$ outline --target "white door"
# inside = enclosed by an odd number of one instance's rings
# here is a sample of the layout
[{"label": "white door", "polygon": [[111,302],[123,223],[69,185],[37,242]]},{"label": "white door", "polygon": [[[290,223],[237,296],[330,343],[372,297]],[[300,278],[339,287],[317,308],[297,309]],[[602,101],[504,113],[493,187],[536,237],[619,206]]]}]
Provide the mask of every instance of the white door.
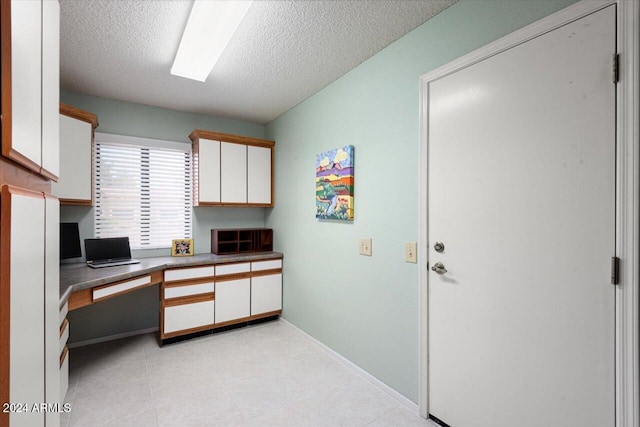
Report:
[{"label": "white door", "polygon": [[251,283],[249,278],[235,280],[217,281],[215,287],[215,323],[220,323],[237,319],[250,317],[250,305]]},{"label": "white door", "polygon": [[[614,425],[614,287],[610,283],[610,258],[614,255],[615,163],[615,86],[612,80],[612,58],[615,51],[615,6],[611,6],[475,64],[428,83],[428,205],[429,267],[443,262],[446,273],[429,272],[429,413],[452,427],[577,427]],[[436,241],[445,244],[442,253],[433,249]]]}]

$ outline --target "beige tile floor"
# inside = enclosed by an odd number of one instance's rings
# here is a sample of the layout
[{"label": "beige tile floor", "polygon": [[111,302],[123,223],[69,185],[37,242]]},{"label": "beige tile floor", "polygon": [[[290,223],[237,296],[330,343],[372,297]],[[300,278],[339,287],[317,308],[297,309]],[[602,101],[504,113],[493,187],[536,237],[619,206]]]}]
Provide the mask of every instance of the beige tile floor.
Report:
[{"label": "beige tile floor", "polygon": [[62,427],[125,426],[222,426],[437,426],[414,414],[411,410],[334,358],[312,340],[285,322],[279,320],[159,347],[153,333],[70,350],[70,367],[69,386],[66,401],[72,404],[71,412],[62,416]]}]

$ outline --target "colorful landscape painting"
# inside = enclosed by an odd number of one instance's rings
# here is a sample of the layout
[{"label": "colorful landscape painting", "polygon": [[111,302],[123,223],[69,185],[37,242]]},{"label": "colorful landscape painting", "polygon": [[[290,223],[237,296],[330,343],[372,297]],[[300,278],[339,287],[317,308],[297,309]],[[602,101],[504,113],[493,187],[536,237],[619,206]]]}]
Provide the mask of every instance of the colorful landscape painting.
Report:
[{"label": "colorful landscape painting", "polygon": [[318,154],[316,158],[316,218],[343,220],[353,220],[354,216],[353,200],[354,188],[354,146],[350,145]]}]

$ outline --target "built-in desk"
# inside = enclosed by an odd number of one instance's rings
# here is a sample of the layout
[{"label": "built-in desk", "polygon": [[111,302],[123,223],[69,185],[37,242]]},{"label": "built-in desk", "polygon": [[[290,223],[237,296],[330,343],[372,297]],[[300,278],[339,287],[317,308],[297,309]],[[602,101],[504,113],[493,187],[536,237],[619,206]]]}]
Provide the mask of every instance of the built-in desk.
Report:
[{"label": "built-in desk", "polygon": [[161,340],[200,331],[263,318],[280,315],[282,307],[282,252],[262,252],[249,254],[227,255],[201,254],[190,257],[165,257],[143,258],[139,264],[92,269],[82,263],[62,265],[60,271],[60,302],[61,312],[70,311],[149,286],[160,284],[160,300],[161,312],[159,318]]},{"label": "built-in desk", "polygon": [[66,318],[67,312],[149,286],[160,284],[159,338],[163,342],[168,339],[193,333],[280,315],[282,311],[282,264],[283,254],[278,252],[262,252],[249,254],[229,255],[202,254],[191,257],[164,257],[142,258],[140,264],[92,269],[81,263],[60,265],[60,364],[62,397],[66,394],[68,382],[68,353],[66,344],[71,326]]}]

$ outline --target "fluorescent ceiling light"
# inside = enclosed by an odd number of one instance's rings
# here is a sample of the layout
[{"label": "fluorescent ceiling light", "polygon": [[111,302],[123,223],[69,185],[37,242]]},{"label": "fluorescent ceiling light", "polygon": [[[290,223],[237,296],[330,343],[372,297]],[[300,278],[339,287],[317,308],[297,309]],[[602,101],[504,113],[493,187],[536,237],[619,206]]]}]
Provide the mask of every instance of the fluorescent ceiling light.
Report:
[{"label": "fluorescent ceiling light", "polygon": [[253,1],[231,1],[195,0],[171,70],[171,74],[203,82],[205,81],[233,35]]}]

